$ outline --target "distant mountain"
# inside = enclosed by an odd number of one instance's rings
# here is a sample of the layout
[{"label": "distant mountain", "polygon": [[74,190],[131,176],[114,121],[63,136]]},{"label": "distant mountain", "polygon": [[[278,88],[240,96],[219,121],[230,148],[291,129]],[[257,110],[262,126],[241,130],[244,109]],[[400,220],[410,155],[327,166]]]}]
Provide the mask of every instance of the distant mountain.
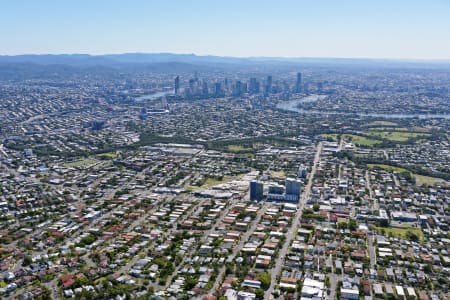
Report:
[{"label": "distant mountain", "polygon": [[151,53],[126,53],[122,54],[95,55],[81,54],[65,54],[55,55],[51,54],[37,55],[0,56],[0,64],[10,63],[24,63],[42,65],[65,65],[77,67],[100,66],[105,66],[115,68],[139,68],[144,65],[150,69],[159,70],[164,70],[171,67],[181,70],[187,70],[193,67],[200,68],[197,66],[228,68],[231,66],[283,66],[294,65],[326,67],[421,67],[419,68],[450,66],[450,61],[416,60],[365,59],[333,58],[290,58],[268,57],[249,57],[245,58],[214,56],[201,56],[193,54]]},{"label": "distant mountain", "polygon": [[75,66],[104,65],[110,65],[115,62],[103,56],[95,56],[84,54],[64,54],[58,55],[46,54],[44,55],[28,55],[6,56],[0,56],[0,63],[27,63],[47,65],[71,65]]}]

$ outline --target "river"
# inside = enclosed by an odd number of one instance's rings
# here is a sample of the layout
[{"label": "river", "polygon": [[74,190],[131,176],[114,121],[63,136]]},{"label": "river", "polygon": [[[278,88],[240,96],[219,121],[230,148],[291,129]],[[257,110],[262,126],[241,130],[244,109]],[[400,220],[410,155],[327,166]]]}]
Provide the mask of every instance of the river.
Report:
[{"label": "river", "polygon": [[314,102],[323,99],[327,97],[326,95],[312,95],[299,99],[280,102],[275,107],[282,110],[296,112],[304,114],[334,115],[346,115],[350,116],[371,117],[399,119],[406,118],[433,119],[439,118],[450,119],[450,114],[421,114],[395,113],[391,114],[375,113],[357,113],[330,111],[309,110],[305,110],[298,107],[300,103]]}]

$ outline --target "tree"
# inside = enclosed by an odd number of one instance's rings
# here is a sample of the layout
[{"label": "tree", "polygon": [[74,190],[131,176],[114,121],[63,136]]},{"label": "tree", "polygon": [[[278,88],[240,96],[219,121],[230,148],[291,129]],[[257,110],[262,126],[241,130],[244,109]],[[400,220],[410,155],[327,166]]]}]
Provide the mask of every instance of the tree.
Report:
[{"label": "tree", "polygon": [[269,273],[265,272],[264,272],[259,275],[259,280],[261,283],[261,287],[265,290],[267,290],[270,286],[271,281],[271,277]]},{"label": "tree", "polygon": [[353,219],[350,219],[348,223],[348,228],[353,231],[357,229],[358,228],[358,224],[357,220]]},{"label": "tree", "polygon": [[313,203],[313,210],[316,212],[318,212],[320,208],[320,204],[319,203],[315,203],[314,205]]},{"label": "tree", "polygon": [[198,282],[197,278],[193,277],[188,277],[185,283],[185,288],[186,290],[190,290],[196,286]]},{"label": "tree", "polygon": [[28,266],[32,263],[32,259],[30,255],[26,255],[23,260],[23,266]]},{"label": "tree", "polygon": [[255,291],[256,299],[260,300],[264,299],[264,291],[261,289],[256,289]]},{"label": "tree", "polygon": [[341,229],[347,229],[348,223],[346,222],[338,222],[337,225],[338,228]]},{"label": "tree", "polygon": [[406,237],[410,240],[417,242],[419,240],[419,236],[415,233],[409,230],[406,233]]}]

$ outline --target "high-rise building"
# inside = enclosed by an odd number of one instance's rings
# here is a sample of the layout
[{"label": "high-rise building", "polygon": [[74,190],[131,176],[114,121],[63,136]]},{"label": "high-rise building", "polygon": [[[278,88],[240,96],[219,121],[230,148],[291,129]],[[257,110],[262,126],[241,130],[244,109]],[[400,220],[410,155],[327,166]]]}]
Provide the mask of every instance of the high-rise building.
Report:
[{"label": "high-rise building", "polygon": [[292,201],[296,201],[299,199],[301,190],[301,181],[293,178],[287,178],[285,182],[286,194],[286,200]]},{"label": "high-rise building", "polygon": [[272,76],[270,75],[268,76],[267,77],[264,89],[264,93],[265,95],[269,95],[271,93],[272,89]]},{"label": "high-rise building", "polygon": [[204,97],[208,97],[208,85],[206,81],[203,81],[202,89],[202,93]]},{"label": "high-rise building", "polygon": [[302,92],[305,94],[308,94],[309,92],[309,85],[308,83],[304,83]]},{"label": "high-rise building", "polygon": [[179,93],[180,84],[180,80],[179,76],[176,76],[174,82],[174,91],[175,95],[178,95]]},{"label": "high-rise building", "polygon": [[214,85],[214,97],[219,97],[223,96],[223,92],[222,89],[221,84],[220,82],[216,82]]},{"label": "high-rise building", "polygon": [[298,178],[303,178],[303,179],[307,177],[307,170],[306,166],[302,165],[299,167],[298,174]]},{"label": "high-rise building", "polygon": [[263,198],[263,183],[255,180],[252,180],[250,183],[250,200],[255,201],[261,201]]},{"label": "high-rise building", "polygon": [[95,120],[91,122],[91,129],[95,131],[97,131],[103,129],[106,123],[105,120]]},{"label": "high-rise building", "polygon": [[284,187],[282,185],[276,184],[271,184],[270,186],[269,184],[268,193],[271,194],[283,194],[284,192]]},{"label": "high-rise building", "polygon": [[143,109],[142,107],[139,114],[139,118],[142,120],[146,120],[148,116],[147,110],[144,106]]},{"label": "high-rise building", "polygon": [[233,87],[233,91],[232,92],[233,96],[239,96],[243,93],[242,90],[242,82],[238,80],[239,81],[236,81]]},{"label": "high-rise building", "polygon": [[251,94],[255,94],[259,93],[259,83],[256,78],[250,78],[249,89],[249,93]]},{"label": "high-rise building", "polygon": [[302,75],[299,71],[299,73],[297,73],[297,77],[295,87],[295,93],[302,93]]},{"label": "high-rise building", "polygon": [[317,92],[319,93],[323,93],[323,84],[322,82],[318,82],[317,85]]}]

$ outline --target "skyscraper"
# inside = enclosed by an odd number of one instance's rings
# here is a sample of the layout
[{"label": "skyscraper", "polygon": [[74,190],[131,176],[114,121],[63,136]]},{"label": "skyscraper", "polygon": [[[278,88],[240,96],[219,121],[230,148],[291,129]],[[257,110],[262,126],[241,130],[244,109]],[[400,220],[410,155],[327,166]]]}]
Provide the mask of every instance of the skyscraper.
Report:
[{"label": "skyscraper", "polygon": [[302,93],[302,75],[299,71],[299,73],[297,73],[297,78],[295,86],[295,93]]},{"label": "skyscraper", "polygon": [[202,93],[204,97],[208,97],[208,85],[206,81],[203,81],[202,89]]},{"label": "skyscraper", "polygon": [[239,81],[236,81],[233,87],[233,96],[240,96],[242,93],[242,82],[238,80]]},{"label": "skyscraper", "polygon": [[255,180],[252,180],[250,183],[250,200],[255,201],[253,200],[259,201],[263,199],[263,183]]},{"label": "skyscraper", "polygon": [[318,82],[317,85],[317,92],[319,93],[323,93],[323,84],[322,82]]},{"label": "skyscraper", "polygon": [[301,186],[301,181],[296,179],[291,178],[287,178],[285,182],[286,194],[286,200],[289,201],[296,201],[298,200],[300,196]]},{"label": "skyscraper", "polygon": [[223,96],[223,92],[222,89],[221,84],[220,82],[216,82],[215,84],[214,82],[214,97],[219,97]]},{"label": "skyscraper", "polygon": [[180,80],[179,76],[176,76],[174,82],[174,89],[175,95],[178,95],[179,94]]},{"label": "skyscraper", "polygon": [[267,78],[266,83],[264,89],[264,93],[265,95],[269,95],[271,93],[272,87],[272,76],[271,75],[267,76]]},{"label": "skyscraper", "polygon": [[307,177],[307,170],[306,165],[305,167],[302,163],[302,165],[300,165],[298,172],[298,178],[303,178],[303,179]]},{"label": "skyscraper", "polygon": [[255,94],[259,93],[259,83],[256,78],[250,78],[249,89],[249,93],[251,94]]}]

